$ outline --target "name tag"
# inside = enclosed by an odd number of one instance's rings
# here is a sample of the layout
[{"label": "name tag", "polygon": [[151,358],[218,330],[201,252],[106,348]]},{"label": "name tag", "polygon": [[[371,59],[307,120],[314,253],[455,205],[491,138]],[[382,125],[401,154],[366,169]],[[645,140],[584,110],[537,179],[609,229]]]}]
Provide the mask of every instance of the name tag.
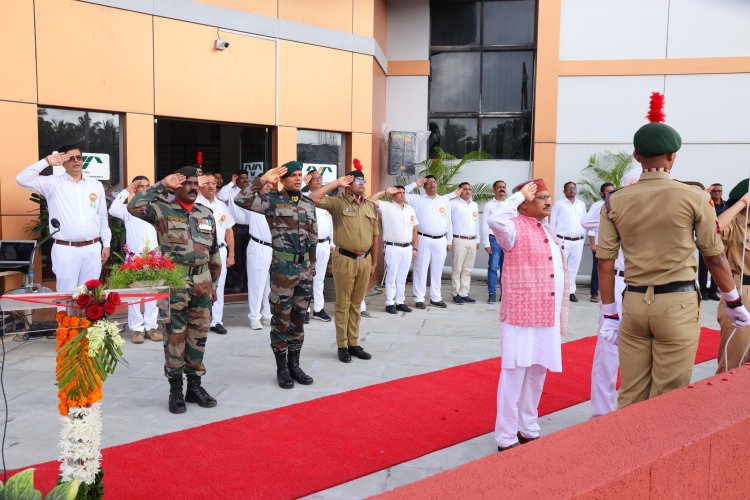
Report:
[{"label": "name tag", "polygon": [[354,208],[350,207],[346,207],[344,210],[344,214],[349,215],[356,215],[357,211]]},{"label": "name tag", "polygon": [[283,209],[290,209],[295,208],[290,204],[284,204],[278,203],[280,204],[276,204],[276,208]]},{"label": "name tag", "polygon": [[187,223],[187,219],[185,218],[174,216],[168,216],[168,220],[173,222],[186,223]]},{"label": "name tag", "polygon": [[212,221],[209,219],[202,219],[198,221],[198,230],[202,232],[206,232],[210,233],[212,228]]}]

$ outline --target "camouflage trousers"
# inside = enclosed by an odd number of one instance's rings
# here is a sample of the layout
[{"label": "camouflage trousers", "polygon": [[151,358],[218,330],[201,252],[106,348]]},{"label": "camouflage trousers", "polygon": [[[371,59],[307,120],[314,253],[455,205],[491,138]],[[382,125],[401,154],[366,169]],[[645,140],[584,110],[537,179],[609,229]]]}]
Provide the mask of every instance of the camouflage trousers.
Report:
[{"label": "camouflage trousers", "polygon": [[314,267],[309,262],[301,263],[295,263],[273,260],[270,269],[270,289],[269,300],[272,312],[271,329],[271,346],[274,352],[286,351],[289,341],[297,341],[302,342],[304,338],[304,318],[312,297],[312,271]]},{"label": "camouflage trousers", "polygon": [[212,282],[210,273],[207,271],[199,275],[185,277],[186,288],[170,290],[170,321],[167,326],[164,338],[165,368],[165,376],[170,377],[178,377],[184,374],[202,376],[206,371],[203,361],[206,341],[212,313]]}]

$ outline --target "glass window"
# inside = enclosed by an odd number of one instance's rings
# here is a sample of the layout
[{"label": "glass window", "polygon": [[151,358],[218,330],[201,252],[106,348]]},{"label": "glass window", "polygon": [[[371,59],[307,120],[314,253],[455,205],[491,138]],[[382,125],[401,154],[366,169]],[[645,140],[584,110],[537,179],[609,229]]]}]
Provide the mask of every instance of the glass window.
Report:
[{"label": "glass window", "polygon": [[483,53],[482,72],[482,112],[516,112],[529,110],[532,102],[533,82],[534,53],[530,51],[522,52],[487,52]]},{"label": "glass window", "polygon": [[477,135],[477,120],[472,118],[434,118],[430,120],[429,128],[431,132],[429,143],[430,155],[434,157],[434,149],[437,144],[446,151],[460,158],[467,153],[478,149],[479,145]]},{"label": "glass window", "polygon": [[430,112],[479,112],[479,101],[480,53],[475,52],[434,53],[431,57],[431,74],[429,92],[430,103],[429,108]]},{"label": "glass window", "polygon": [[[298,130],[297,135],[297,161],[308,164],[313,164],[323,167],[322,174],[326,183],[344,175],[347,170],[346,159],[346,151],[343,134],[335,132],[308,130]],[[324,168],[327,166],[335,166],[335,172],[329,172]]]},{"label": "glass window", "polygon": [[483,150],[491,154],[493,158],[506,159],[529,160],[531,145],[531,113],[520,116],[503,118],[482,118],[482,138]]},{"label": "glass window", "polygon": [[451,46],[474,45],[478,44],[480,40],[479,10],[479,2],[457,1],[433,1],[430,8],[431,34],[431,46]]},{"label": "glass window", "polygon": [[520,45],[533,43],[535,34],[535,0],[504,0],[500,1],[485,1],[483,12],[483,45]]}]

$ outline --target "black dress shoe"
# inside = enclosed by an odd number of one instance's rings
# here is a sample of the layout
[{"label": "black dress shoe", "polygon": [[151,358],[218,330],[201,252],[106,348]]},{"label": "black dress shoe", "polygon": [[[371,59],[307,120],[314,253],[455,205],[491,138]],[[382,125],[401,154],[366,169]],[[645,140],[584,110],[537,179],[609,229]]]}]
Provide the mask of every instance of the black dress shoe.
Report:
[{"label": "black dress shoe", "polygon": [[576,295],[574,294],[570,294],[570,301],[573,302],[578,302],[578,299]]},{"label": "black dress shoe", "polygon": [[528,438],[524,436],[519,432],[517,433],[517,437],[518,439],[520,444],[525,444],[532,441],[539,439],[539,437]]},{"label": "black dress shoe", "polygon": [[717,293],[717,292],[714,291],[710,289],[707,295],[708,299],[714,301],[719,301],[721,300]]},{"label": "black dress shoe", "polygon": [[348,346],[348,353],[360,359],[367,360],[371,359],[372,356],[368,353],[360,346]]},{"label": "black dress shoe", "polygon": [[489,293],[487,303],[491,304],[496,302],[497,301],[497,297],[496,293]]},{"label": "black dress shoe", "polygon": [[338,357],[340,361],[346,363],[350,363],[352,359],[347,347],[341,347],[339,348],[338,349]]},{"label": "black dress shoe", "polygon": [[396,311],[408,312],[406,313],[412,312],[412,309],[405,304],[400,304],[396,305]]},{"label": "black dress shoe", "polygon": [[[452,299],[455,304],[462,305],[464,302],[462,298],[457,294]],[[431,303],[432,304],[433,304],[432,300]]]},{"label": "black dress shoe", "polygon": [[310,320],[310,316],[309,311],[307,313],[306,311],[303,322],[305,324],[309,324]]},{"label": "black dress shoe", "polygon": [[220,324],[216,324],[216,325],[210,328],[210,330],[218,334],[224,335],[228,333],[226,329]]},{"label": "black dress shoe", "polygon": [[460,298],[466,303],[475,303],[476,301],[476,300],[467,295]]},{"label": "black dress shoe", "polygon": [[415,305],[416,308],[419,309],[426,309],[426,306],[424,302],[416,302]]},{"label": "black dress shoe", "polygon": [[513,448],[519,446],[519,443],[515,443],[507,447],[504,447],[498,446],[497,450],[500,452]]},{"label": "black dress shoe", "polygon": [[708,298],[708,289],[701,289],[700,291],[701,299],[704,301],[710,300]]},{"label": "black dress shoe", "polygon": [[390,314],[397,314],[397,310],[395,305],[388,305],[385,307],[385,311]]},{"label": "black dress shoe", "polygon": [[436,301],[430,300],[430,305],[441,308],[447,308],[447,306],[445,302],[441,300],[442,301]]}]

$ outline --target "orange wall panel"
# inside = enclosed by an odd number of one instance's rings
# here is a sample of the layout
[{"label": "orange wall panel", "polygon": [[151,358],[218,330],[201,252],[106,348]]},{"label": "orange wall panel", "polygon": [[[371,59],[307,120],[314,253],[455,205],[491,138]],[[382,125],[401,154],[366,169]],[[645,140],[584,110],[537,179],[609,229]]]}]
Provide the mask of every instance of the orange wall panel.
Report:
[{"label": "orange wall panel", "polygon": [[363,171],[368,182],[366,186],[366,194],[369,195],[379,190],[379,177],[377,165],[373,164],[372,157],[372,138],[370,133],[351,133],[350,149],[351,159],[347,166],[347,171],[351,170],[354,158],[359,159],[363,165]]},{"label": "orange wall panel", "polygon": [[388,60],[388,76],[430,76],[430,60]]},{"label": "orange wall panel", "polygon": [[319,130],[346,131],[351,130],[352,90],[352,53],[293,42],[279,41],[279,124]]},{"label": "orange wall panel", "polygon": [[373,30],[375,39],[380,46],[380,47],[387,56],[388,52],[387,45],[387,0],[374,0],[374,26]]},{"label": "orange wall panel", "polygon": [[372,37],[374,32],[374,0],[353,0],[353,33],[359,35]]},{"label": "orange wall panel", "polygon": [[153,113],[153,92],[152,27],[151,16],[72,0],[36,0],[37,63],[39,104],[117,111]]},{"label": "orange wall panel", "polygon": [[[535,142],[534,149],[533,174],[534,178],[543,178],[547,186],[554,186],[555,175],[556,143],[543,143]],[[556,193],[550,193],[554,196]]]},{"label": "orange wall panel", "polygon": [[353,11],[352,0],[279,0],[278,18],[348,33],[352,33],[352,17]]},{"label": "orange wall panel", "polygon": [[160,116],[183,117],[221,121],[274,125],[275,118],[275,43],[269,40],[229,33],[222,33],[222,37],[231,43],[227,50],[220,51],[215,49],[216,29],[212,27],[154,17],[155,61],[156,65],[155,86],[155,114]]},{"label": "orange wall panel", "polygon": [[4,47],[3,54],[3,66],[11,70],[3,72],[3,76],[0,80],[0,99],[13,101],[36,102],[36,65],[34,15],[34,6],[32,0],[15,0],[0,3],[0,17],[3,21],[3,28],[0,32],[0,46]]},{"label": "orange wall panel", "polygon": [[297,160],[297,128],[293,127],[288,127],[278,126],[274,138],[274,156],[275,166],[279,166],[289,161]]},{"label": "orange wall panel", "polygon": [[153,183],[160,179],[154,179],[155,169],[154,160],[155,156],[154,133],[155,128],[153,115],[148,115],[129,113],[125,115],[125,174],[124,184],[127,185],[136,175],[145,175]]},{"label": "orange wall panel", "polygon": [[372,79],[373,83],[372,100],[372,123],[371,130],[372,164],[376,169],[376,173],[373,178],[377,178],[378,185],[385,171],[383,159],[385,158],[385,143],[380,140],[382,127],[385,121],[386,113],[386,76],[382,69],[373,57],[372,64]]},{"label": "orange wall panel", "polygon": [[372,75],[372,70],[373,56],[358,54],[353,55],[353,79],[354,83],[352,91],[352,131],[368,133],[372,131],[373,82]]},{"label": "orange wall panel", "polygon": [[201,3],[208,4],[265,16],[273,17],[277,16],[277,0],[195,0]]}]

